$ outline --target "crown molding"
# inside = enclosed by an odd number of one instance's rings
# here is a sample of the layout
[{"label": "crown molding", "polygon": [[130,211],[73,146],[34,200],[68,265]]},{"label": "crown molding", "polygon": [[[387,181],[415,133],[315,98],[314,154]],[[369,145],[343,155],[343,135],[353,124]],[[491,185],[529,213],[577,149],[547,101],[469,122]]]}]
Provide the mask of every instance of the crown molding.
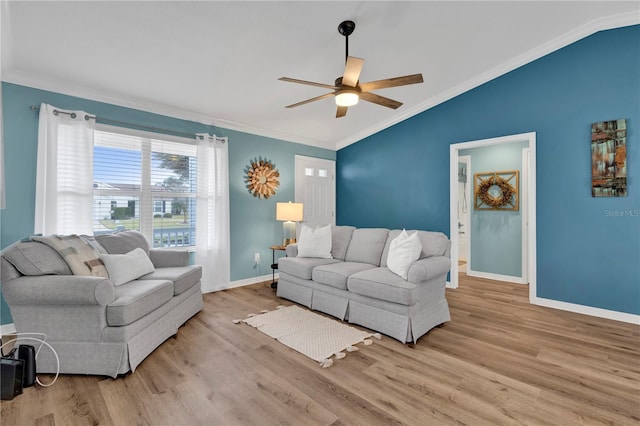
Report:
[{"label": "crown molding", "polygon": [[8,70],[3,73],[2,81],[10,83],[94,101],[166,116],[230,130],[242,132],[265,137],[326,149],[335,150],[335,146],[329,146],[321,141],[261,127],[250,125],[207,115],[167,105],[124,96],[115,96],[102,91],[88,88],[83,86],[71,85],[65,82],[46,79],[34,78],[25,73]]},{"label": "crown molding", "polygon": [[640,14],[636,11],[599,18],[564,34],[559,37],[526,52],[492,69],[485,72],[419,104],[404,111],[400,114],[395,115],[389,119],[355,134],[336,143],[336,151],[343,148],[436,106],[520,67],[600,31],[640,24]]}]

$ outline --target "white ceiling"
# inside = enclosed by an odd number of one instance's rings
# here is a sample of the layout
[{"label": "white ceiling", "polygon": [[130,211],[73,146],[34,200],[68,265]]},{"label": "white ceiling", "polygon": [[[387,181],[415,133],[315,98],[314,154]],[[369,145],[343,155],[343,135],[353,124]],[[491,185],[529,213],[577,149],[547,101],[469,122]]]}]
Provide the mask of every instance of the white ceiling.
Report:
[{"label": "white ceiling", "polygon": [[[331,2],[250,2],[178,1],[114,2],[2,1],[2,80],[11,82],[315,146],[336,150],[599,30],[640,23],[640,1],[444,2],[353,1]],[[366,59],[360,80],[364,82],[422,72],[425,83],[381,90],[376,93],[405,103],[396,111],[363,101],[349,109],[347,116],[336,120],[334,100],[326,99],[292,109],[283,106],[326,93],[326,89],[277,81],[283,76],[329,84],[344,71],[344,37],[337,32],[338,23],[348,18],[356,22],[355,32],[349,39],[349,54]]]}]

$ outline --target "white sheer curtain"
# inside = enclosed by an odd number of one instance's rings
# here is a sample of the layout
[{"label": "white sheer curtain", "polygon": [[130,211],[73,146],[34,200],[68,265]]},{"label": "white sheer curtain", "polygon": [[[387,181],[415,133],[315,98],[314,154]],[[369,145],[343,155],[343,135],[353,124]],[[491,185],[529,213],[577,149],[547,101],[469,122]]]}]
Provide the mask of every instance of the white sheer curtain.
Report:
[{"label": "white sheer curtain", "polygon": [[92,218],[93,180],[93,150],[95,119],[81,111],[67,111],[45,104],[40,105],[39,120],[34,232],[45,235],[58,234],[93,234]]},{"label": "white sheer curtain", "polygon": [[195,263],[203,267],[202,290],[205,293],[228,288],[230,283],[230,232],[229,209],[228,154],[228,140],[207,134],[196,134],[197,152],[196,239]]}]

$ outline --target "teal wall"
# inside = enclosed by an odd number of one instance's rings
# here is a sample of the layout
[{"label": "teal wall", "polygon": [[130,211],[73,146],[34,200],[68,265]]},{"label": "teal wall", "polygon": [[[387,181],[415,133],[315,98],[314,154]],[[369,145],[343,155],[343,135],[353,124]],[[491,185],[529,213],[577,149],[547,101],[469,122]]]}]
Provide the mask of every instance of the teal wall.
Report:
[{"label": "teal wall", "polygon": [[471,156],[471,168],[468,172],[471,177],[471,191],[470,216],[471,220],[470,247],[470,267],[472,271],[518,277],[522,276],[522,208],[515,211],[504,210],[500,211],[484,210],[475,209],[473,191],[474,184],[473,177],[475,173],[482,173],[509,170],[518,170],[520,174],[519,192],[522,190],[522,149],[528,146],[528,142],[517,142],[508,144],[461,150],[457,154]]},{"label": "teal wall", "polygon": [[[337,168],[337,225],[428,229],[449,233],[449,153],[451,144],[536,131],[537,187],[537,297],[638,315],[640,311],[640,117],[640,26],[636,25],[597,33],[530,63],[426,111],[338,151]],[[627,144],[628,197],[592,198],[591,193],[590,129],[592,122],[627,118]]]},{"label": "teal wall", "polygon": [[[206,132],[229,137],[230,218],[231,234],[231,280],[236,281],[270,274],[271,252],[269,246],[282,242],[282,224],[275,221],[275,202],[294,200],[294,156],[298,154],[335,160],[335,151],[327,150],[174,118],[118,106],[2,82],[3,117],[5,150],[6,209],[0,211],[0,248],[4,247],[33,233],[37,147],[38,113],[29,108],[33,105],[39,106],[43,102],[64,109],[81,110],[106,118],[187,133]],[[280,186],[275,196],[268,200],[255,199],[246,189],[244,183],[244,169],[251,159],[261,156],[271,160],[280,171]],[[1,325],[12,321],[3,297],[0,301]],[[254,252],[261,252],[261,264],[254,268]]]}]

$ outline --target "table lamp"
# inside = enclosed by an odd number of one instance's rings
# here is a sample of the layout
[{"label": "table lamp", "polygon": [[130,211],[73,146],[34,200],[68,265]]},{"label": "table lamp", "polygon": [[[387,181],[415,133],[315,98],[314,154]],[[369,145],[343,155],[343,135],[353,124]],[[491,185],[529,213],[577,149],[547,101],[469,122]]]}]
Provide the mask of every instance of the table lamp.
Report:
[{"label": "table lamp", "polygon": [[276,220],[283,221],[283,235],[284,233],[283,245],[286,246],[293,243],[296,243],[296,226],[294,222],[301,222],[303,219],[303,203],[296,203],[288,202],[289,203],[280,202],[276,203]]}]

